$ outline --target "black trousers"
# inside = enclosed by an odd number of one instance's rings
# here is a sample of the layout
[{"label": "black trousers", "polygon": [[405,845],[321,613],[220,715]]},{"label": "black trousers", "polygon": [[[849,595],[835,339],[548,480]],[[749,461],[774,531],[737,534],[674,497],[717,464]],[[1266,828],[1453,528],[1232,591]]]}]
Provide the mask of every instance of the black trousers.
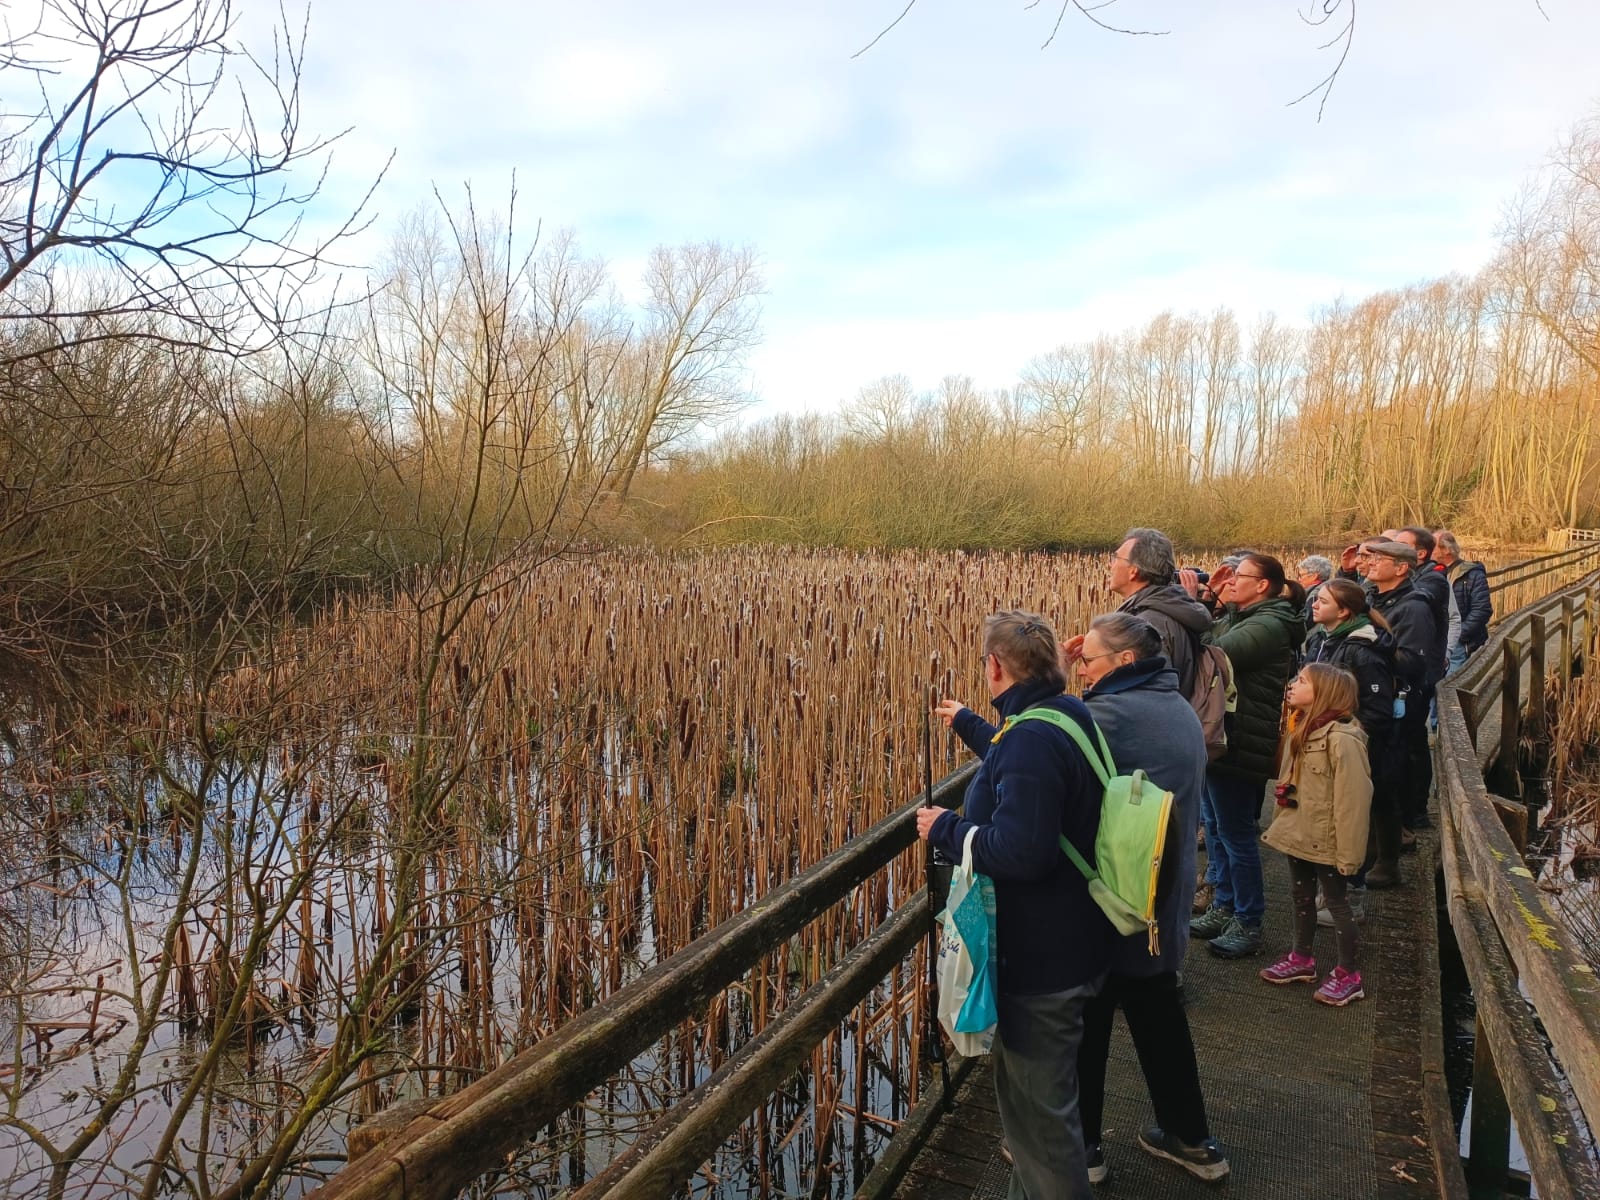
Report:
[{"label": "black trousers", "polygon": [[1121,1007],[1135,1047],[1158,1125],[1187,1145],[1196,1145],[1210,1137],[1189,1024],[1182,1004],[1176,971],[1145,977],[1110,975],[1099,995],[1087,1002],[1084,1011],[1084,1031],[1078,1060],[1081,1120],[1085,1145],[1099,1144],[1101,1138],[1107,1065],[1115,1011]]},{"label": "black trousers", "polygon": [[1407,698],[1407,712],[1395,725],[1401,757],[1400,813],[1404,824],[1408,829],[1425,819],[1432,785],[1433,769],[1429,743],[1427,719],[1434,695],[1434,687],[1414,688]]}]

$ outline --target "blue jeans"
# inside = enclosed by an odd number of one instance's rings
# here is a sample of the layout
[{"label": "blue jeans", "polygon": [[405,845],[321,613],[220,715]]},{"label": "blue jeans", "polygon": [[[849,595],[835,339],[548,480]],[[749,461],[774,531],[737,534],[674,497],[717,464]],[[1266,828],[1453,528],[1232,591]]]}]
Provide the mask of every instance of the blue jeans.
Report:
[{"label": "blue jeans", "polygon": [[1265,781],[1255,777],[1226,773],[1213,768],[1206,772],[1205,797],[1210,816],[1207,825],[1208,881],[1216,884],[1215,905],[1230,910],[1243,921],[1260,922],[1264,912],[1264,888],[1259,841],[1258,820],[1265,792]]},{"label": "blue jeans", "polygon": [[1470,652],[1463,645],[1457,644],[1450,647],[1448,651],[1446,676],[1453,674],[1463,666]]}]

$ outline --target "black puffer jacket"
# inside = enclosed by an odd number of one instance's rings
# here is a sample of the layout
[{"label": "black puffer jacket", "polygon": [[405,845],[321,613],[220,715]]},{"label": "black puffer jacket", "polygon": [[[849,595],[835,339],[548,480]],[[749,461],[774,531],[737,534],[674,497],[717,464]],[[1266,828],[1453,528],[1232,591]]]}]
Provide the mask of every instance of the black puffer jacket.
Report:
[{"label": "black puffer jacket", "polygon": [[1192,694],[1195,677],[1195,652],[1200,641],[1212,629],[1213,619],[1208,609],[1176,584],[1146,586],[1122,603],[1117,611],[1139,616],[1150,622],[1160,637],[1164,655],[1178,676],[1178,691],[1186,699]]},{"label": "black puffer jacket", "polygon": [[1394,643],[1394,673],[1401,683],[1419,691],[1429,688],[1444,675],[1443,655],[1435,657],[1436,629],[1431,605],[1415,588],[1408,577],[1388,593],[1374,593],[1369,605],[1388,621]]},{"label": "black puffer jacket", "polygon": [[1355,676],[1358,687],[1358,721],[1369,736],[1369,745],[1386,745],[1393,722],[1394,680],[1394,641],[1387,632],[1380,630],[1365,617],[1360,617],[1360,625],[1341,633],[1330,634],[1320,629],[1313,632],[1306,644],[1306,662],[1324,662],[1345,669]]},{"label": "black puffer jacket", "polygon": [[1489,623],[1493,615],[1493,605],[1484,565],[1480,562],[1459,560],[1441,571],[1453,587],[1461,620],[1458,644],[1470,652],[1486,644]]},{"label": "black puffer jacket", "polygon": [[1292,673],[1305,632],[1300,609],[1286,597],[1263,601],[1244,610],[1231,610],[1215,623],[1210,640],[1228,653],[1238,691],[1237,711],[1229,731],[1227,752],[1211,768],[1264,781],[1274,775],[1285,687]]},{"label": "black puffer jacket", "polygon": [[1416,591],[1428,602],[1434,621],[1434,637],[1429,656],[1431,676],[1429,681],[1434,683],[1443,678],[1447,663],[1450,587],[1445,577],[1435,570],[1431,562],[1420,565],[1409,577]]}]

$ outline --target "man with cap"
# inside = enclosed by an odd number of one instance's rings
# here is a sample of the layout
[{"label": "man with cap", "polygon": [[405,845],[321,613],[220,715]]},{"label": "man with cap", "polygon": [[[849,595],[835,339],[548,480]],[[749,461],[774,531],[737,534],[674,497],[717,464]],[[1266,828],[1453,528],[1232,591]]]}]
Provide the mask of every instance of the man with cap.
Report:
[{"label": "man with cap", "polygon": [[1427,715],[1435,679],[1433,661],[1437,632],[1431,604],[1415,589],[1411,574],[1419,563],[1415,549],[1403,541],[1364,542],[1366,579],[1374,589],[1370,607],[1388,621],[1394,642],[1397,691],[1404,690],[1405,711],[1395,723],[1396,746],[1403,759],[1398,795],[1386,788],[1381,796],[1375,789],[1372,810],[1372,826],[1376,843],[1376,861],[1366,875],[1369,888],[1394,887],[1400,882],[1399,859],[1406,815],[1425,814],[1432,777],[1431,751],[1428,742]]}]

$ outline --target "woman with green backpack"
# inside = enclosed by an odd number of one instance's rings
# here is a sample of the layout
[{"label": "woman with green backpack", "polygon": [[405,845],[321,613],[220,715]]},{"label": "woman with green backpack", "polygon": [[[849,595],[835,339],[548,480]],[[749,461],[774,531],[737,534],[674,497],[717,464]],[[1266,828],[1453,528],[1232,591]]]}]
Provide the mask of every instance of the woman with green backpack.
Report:
[{"label": "woman with green backpack", "polygon": [[1093,619],[1077,666],[1088,708],[1104,737],[1118,771],[1141,770],[1154,785],[1173,794],[1172,810],[1156,893],[1156,923],[1162,934],[1156,942],[1139,933],[1121,937],[1113,948],[1111,970],[1103,990],[1085,1009],[1085,1031],[1079,1058],[1082,1117],[1091,1182],[1100,1183],[1109,1175],[1100,1143],[1106,1071],[1115,1013],[1121,1007],[1145,1078],[1156,1121],[1136,1135],[1140,1147],[1202,1179],[1215,1182],[1229,1174],[1229,1164],[1211,1134],[1178,977],[1187,949],[1188,882],[1195,877],[1197,827],[1208,757],[1202,727],[1163,652],[1159,634],[1147,620],[1121,611]]},{"label": "woman with green backpack", "polygon": [[[954,700],[942,700],[934,709],[982,761],[965,794],[962,813],[931,807],[917,810],[918,833],[953,861],[960,861],[968,831],[975,829],[972,852],[975,868],[994,882],[998,952],[998,1023],[993,1053],[997,1102],[1019,1192],[1033,1200],[1092,1197],[1080,1124],[1077,1067],[1085,1004],[1099,989],[1108,965],[1114,929],[1090,895],[1087,879],[1060,850],[1062,837],[1092,861],[1104,788],[1074,739],[1049,721],[1028,719],[1002,730]],[[999,612],[985,621],[981,661],[992,702],[1002,722],[1043,706],[1080,725],[1087,736],[1098,736],[1083,702],[1067,695],[1054,628],[1041,615],[1022,612]]]}]

